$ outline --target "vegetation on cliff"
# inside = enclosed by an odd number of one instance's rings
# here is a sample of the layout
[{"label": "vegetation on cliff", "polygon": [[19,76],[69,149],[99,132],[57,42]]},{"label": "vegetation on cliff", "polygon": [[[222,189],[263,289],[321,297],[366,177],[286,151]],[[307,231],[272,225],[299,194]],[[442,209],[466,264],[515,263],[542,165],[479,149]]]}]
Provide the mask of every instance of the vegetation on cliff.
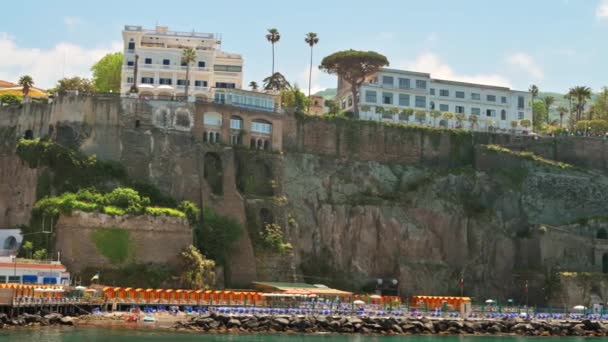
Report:
[{"label": "vegetation on cliff", "polygon": [[113,227],[105,228],[101,227],[92,233],[91,239],[95,245],[97,250],[113,264],[116,265],[122,264],[127,261],[132,254],[133,250],[129,231],[118,227]]},{"label": "vegetation on cliff", "polygon": [[574,167],[570,164],[565,163],[551,160],[538,156],[531,152],[519,152],[515,151],[496,145],[481,145],[481,147],[488,151],[506,154],[536,162],[542,165],[546,165],[560,168],[561,169],[570,169]]}]

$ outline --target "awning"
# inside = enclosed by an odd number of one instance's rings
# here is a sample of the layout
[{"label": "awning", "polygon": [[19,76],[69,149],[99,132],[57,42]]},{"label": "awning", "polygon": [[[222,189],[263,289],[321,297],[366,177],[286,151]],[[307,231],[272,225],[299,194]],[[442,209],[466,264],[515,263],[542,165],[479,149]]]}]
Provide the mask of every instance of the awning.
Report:
[{"label": "awning", "polygon": [[143,89],[153,89],[154,87],[153,85],[147,84],[141,84],[137,86],[138,88]]},{"label": "awning", "polygon": [[174,90],[174,88],[172,86],[168,85],[161,85],[157,87],[157,89],[162,90]]}]

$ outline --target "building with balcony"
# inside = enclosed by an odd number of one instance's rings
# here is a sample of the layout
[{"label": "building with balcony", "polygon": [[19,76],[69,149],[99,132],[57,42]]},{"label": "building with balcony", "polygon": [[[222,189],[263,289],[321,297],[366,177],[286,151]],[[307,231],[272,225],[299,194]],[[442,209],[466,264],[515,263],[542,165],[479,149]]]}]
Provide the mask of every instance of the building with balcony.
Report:
[{"label": "building with balcony", "polygon": [[357,99],[353,99],[349,84],[341,78],[338,79],[338,90],[336,98],[342,110],[353,110],[353,100],[359,101],[359,119],[406,123],[415,123],[452,128],[461,128],[484,131],[489,130],[496,131],[525,130],[521,125],[521,120],[532,120],[531,94],[529,92],[512,90],[506,87],[477,84],[431,78],[431,74],[384,68],[367,79],[360,87]]},{"label": "building with balcony", "polygon": [[[122,33],[124,48],[124,62],[122,70],[121,94],[128,93],[135,80],[139,90],[139,94],[147,98],[163,98],[170,99],[183,97],[185,93],[187,65],[182,62],[182,53],[185,48],[193,48],[196,52],[196,61],[190,65],[189,76],[189,95],[198,100],[208,101],[214,98],[213,93],[214,88],[229,89],[242,87],[242,76],[243,60],[241,55],[229,53],[220,50],[220,41],[214,34],[208,33],[170,31],[166,26],[158,26],[153,30],[144,29],[140,26],[126,25]],[[137,81],[135,79],[135,63],[137,63]]]}]

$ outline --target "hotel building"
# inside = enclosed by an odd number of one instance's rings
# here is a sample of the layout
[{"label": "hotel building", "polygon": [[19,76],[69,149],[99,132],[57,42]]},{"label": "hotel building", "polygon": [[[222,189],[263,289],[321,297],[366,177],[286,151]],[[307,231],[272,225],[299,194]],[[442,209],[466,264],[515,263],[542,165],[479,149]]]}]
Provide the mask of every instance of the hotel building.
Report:
[{"label": "hotel building", "polygon": [[242,88],[242,76],[243,60],[241,55],[224,52],[220,50],[220,41],[214,34],[206,33],[169,31],[167,26],[158,26],[153,30],[144,29],[140,26],[126,25],[122,33],[124,46],[124,62],[122,70],[121,93],[127,94],[134,82],[134,70],[137,56],[138,63],[137,74],[137,85],[140,95],[152,98],[170,98],[181,97],[185,96],[186,74],[187,67],[182,61],[182,53],[184,49],[189,47],[196,50],[196,61],[190,65],[189,81],[189,95],[195,99],[207,101],[214,98],[214,88],[235,89]]},{"label": "hotel building", "polygon": [[[531,95],[529,92],[512,90],[506,87],[492,86],[431,78],[431,74],[384,68],[367,79],[360,87],[358,92],[359,100],[359,119],[403,123],[420,123],[438,126],[463,128],[483,131],[488,130],[506,131],[513,129],[512,123],[517,123],[516,130],[524,130],[520,121],[526,119],[532,121]],[[337,100],[343,110],[353,110],[353,100],[349,84],[339,77],[338,82]],[[429,114],[435,110],[443,114],[435,119]],[[444,118],[444,112],[454,113],[453,118]],[[463,114],[463,120],[456,120],[456,114]],[[412,110],[419,113],[425,112],[424,116],[411,114]],[[469,120],[469,116],[477,116],[477,120]]]}]

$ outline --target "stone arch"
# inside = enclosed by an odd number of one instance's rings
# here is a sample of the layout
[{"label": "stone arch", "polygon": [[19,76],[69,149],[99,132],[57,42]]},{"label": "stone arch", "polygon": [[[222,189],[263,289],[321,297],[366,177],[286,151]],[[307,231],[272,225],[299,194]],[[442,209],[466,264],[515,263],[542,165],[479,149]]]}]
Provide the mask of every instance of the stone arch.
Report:
[{"label": "stone arch", "polygon": [[262,149],[263,145],[263,141],[262,139],[258,139],[256,145],[257,149],[260,150]]},{"label": "stone arch", "polygon": [[608,233],[605,228],[599,228],[596,234],[596,238],[599,239],[608,239]]},{"label": "stone arch", "polygon": [[4,241],[3,245],[3,249],[6,250],[13,250],[17,249],[17,243],[18,245],[17,239],[13,236],[8,236]]},{"label": "stone arch", "polygon": [[185,108],[178,108],[175,112],[174,118],[175,120],[173,124],[174,127],[179,130],[187,131],[191,129],[193,125],[193,121],[194,122],[192,113],[189,110]]},{"label": "stone arch", "polygon": [[210,187],[213,194],[218,195],[223,195],[223,171],[222,162],[220,157],[217,153],[209,152],[204,155],[204,177]]},{"label": "stone arch", "polygon": [[604,253],[602,256],[602,272],[604,273],[608,273],[608,253]]},{"label": "stone arch", "polygon": [[273,170],[269,161],[264,159],[256,158],[260,156],[254,155],[256,156],[239,156],[235,159],[237,188],[240,193],[261,196],[274,196],[273,179]]},{"label": "stone arch", "polygon": [[442,127],[446,128],[448,127],[448,123],[447,120],[443,119],[441,121],[440,119],[439,126]]},{"label": "stone arch", "polygon": [[24,135],[24,139],[28,140],[32,140],[34,139],[34,135],[33,130],[29,129],[25,131]]},{"label": "stone arch", "polygon": [[268,150],[266,151],[270,150],[270,144],[269,140],[264,140],[264,147],[263,145],[264,150]]},{"label": "stone arch", "polygon": [[172,116],[170,109],[168,107],[162,106],[155,111],[153,116],[154,120],[154,125],[160,128],[169,128],[171,127],[173,123]]},{"label": "stone arch", "polygon": [[274,216],[270,210],[266,208],[261,208],[259,212],[260,222],[263,228],[267,225],[275,223],[274,222]]}]

